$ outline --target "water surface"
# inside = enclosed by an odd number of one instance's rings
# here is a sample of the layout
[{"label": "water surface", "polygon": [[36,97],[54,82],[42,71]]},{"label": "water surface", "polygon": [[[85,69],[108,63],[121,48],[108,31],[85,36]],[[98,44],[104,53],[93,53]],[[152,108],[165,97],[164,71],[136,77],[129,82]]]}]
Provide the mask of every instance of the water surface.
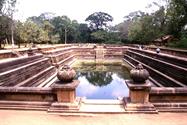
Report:
[{"label": "water surface", "polygon": [[80,83],[76,90],[76,95],[80,97],[85,97],[89,99],[116,99],[119,97],[128,97],[129,95],[129,90],[124,80],[130,79],[129,73],[128,69],[124,66],[120,65],[105,65],[87,64],[80,64],[73,67],[76,70],[77,74],[77,78],[80,82]]}]

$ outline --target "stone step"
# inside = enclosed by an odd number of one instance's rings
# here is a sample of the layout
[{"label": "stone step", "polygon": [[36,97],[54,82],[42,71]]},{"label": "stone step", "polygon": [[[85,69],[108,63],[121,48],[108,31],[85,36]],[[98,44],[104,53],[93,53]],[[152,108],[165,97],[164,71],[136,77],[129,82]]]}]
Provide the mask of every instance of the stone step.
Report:
[{"label": "stone step", "polygon": [[41,71],[45,69],[50,66],[50,64],[49,59],[45,58],[42,59],[35,62],[30,63],[14,69],[1,73],[0,74],[1,79],[0,80],[0,85],[3,86],[11,86],[16,84],[30,77],[34,74],[36,74]]},{"label": "stone step", "polygon": [[19,79],[17,80],[22,81],[24,79],[31,77],[32,75],[37,73],[41,71],[47,67],[51,66],[50,65],[44,62],[41,62],[43,63],[39,63],[41,64],[37,66],[37,65],[29,67],[27,67],[24,69],[15,71],[11,73],[4,75],[0,76],[3,78],[0,80],[0,82],[7,82],[9,81]]},{"label": "stone step", "polygon": [[56,69],[52,66],[50,67],[49,67],[44,70],[40,72],[39,72],[31,77],[27,79],[22,82],[19,83],[14,86],[15,87],[31,87],[31,86],[35,87],[38,86],[33,84],[38,84],[38,85],[43,83],[41,82],[43,82],[48,79],[51,75],[56,73]]},{"label": "stone step", "polygon": [[41,84],[48,84],[48,82],[49,82],[54,79],[55,79],[57,72],[57,71],[55,67],[54,67],[50,69],[45,71],[43,74],[41,72],[41,78],[40,78],[36,81],[35,82],[31,87],[37,87]]},{"label": "stone step", "polygon": [[26,101],[9,101],[1,100],[0,103],[0,109],[13,109],[28,110],[42,110],[46,111],[49,107],[51,104],[51,102],[34,102],[28,101],[30,102]]},{"label": "stone step", "polygon": [[16,56],[17,57],[21,57],[22,56],[19,51],[13,50],[12,49],[12,54]]},{"label": "stone step", "polygon": [[36,74],[40,72],[48,67],[50,67],[50,64],[48,59],[43,59],[41,60],[40,60],[36,62],[23,66],[1,74],[0,75],[2,79],[0,81],[0,85],[3,86],[11,86],[16,84],[27,79],[28,78],[32,77],[34,73],[35,74]]},{"label": "stone step", "polygon": [[48,87],[54,83],[57,79],[56,75],[57,77],[57,71],[56,71],[50,75],[49,76],[47,79],[48,80],[46,80],[37,86],[39,88],[44,87]]},{"label": "stone step", "polygon": [[47,62],[50,60],[48,58],[45,58],[41,59],[37,61],[24,65],[10,70],[0,73],[0,76],[6,75],[10,75],[8,74],[16,71],[25,69],[25,68],[37,65],[39,63],[43,62]]},{"label": "stone step", "polygon": [[187,103],[183,102],[185,103],[180,102],[182,103],[177,102],[173,103],[165,102],[161,102],[163,103],[153,103],[153,105],[157,108],[159,112],[187,112]]},{"label": "stone step", "polygon": [[187,74],[187,69],[176,65],[172,64],[156,59],[154,59],[154,58],[143,55],[136,52],[131,51],[127,51],[127,55],[128,55],[148,65],[153,68],[158,70],[163,73],[177,80],[178,81],[179,81],[184,84],[187,83],[187,76],[183,75],[186,74]]},{"label": "stone step", "polygon": [[172,64],[182,67],[187,68],[187,59],[179,57],[180,56],[173,56],[166,54],[159,53],[158,55],[157,53],[147,50],[141,50],[133,48],[129,49],[136,52],[137,52],[141,54],[146,55],[155,59],[158,59]]},{"label": "stone step", "polygon": [[0,63],[0,73],[13,69],[14,69],[23,65],[28,64],[32,62],[34,62],[44,57],[42,56],[44,55],[38,54],[40,55],[36,55],[28,57],[15,58],[6,60],[4,61],[3,59]]},{"label": "stone step", "polygon": [[125,103],[122,101],[124,100],[119,100],[115,99],[117,100],[111,99],[84,99],[86,98],[82,99],[82,103],[90,105],[117,105]]},{"label": "stone step", "polygon": [[127,55],[126,54],[124,58],[125,60],[123,61],[128,60],[127,64],[128,63],[130,63],[128,62],[132,63],[130,64],[135,66],[139,63],[143,64],[144,68],[146,68],[149,72],[151,77],[160,84],[161,84],[166,87],[170,87],[174,86],[181,87],[181,86],[185,87],[185,85],[168,76],[153,68],[133,58]]},{"label": "stone step", "polygon": [[73,61],[74,55],[72,55],[62,60],[57,63],[58,66],[62,66],[62,65],[71,61],[72,59]]},{"label": "stone step", "polygon": [[[172,56],[182,58],[187,58],[187,51],[185,50],[180,49],[168,48],[161,47],[161,49],[160,47],[161,53],[159,54],[163,54]],[[149,47],[145,47],[150,51],[156,52],[154,51],[158,48],[157,47],[153,47],[147,46]]]}]

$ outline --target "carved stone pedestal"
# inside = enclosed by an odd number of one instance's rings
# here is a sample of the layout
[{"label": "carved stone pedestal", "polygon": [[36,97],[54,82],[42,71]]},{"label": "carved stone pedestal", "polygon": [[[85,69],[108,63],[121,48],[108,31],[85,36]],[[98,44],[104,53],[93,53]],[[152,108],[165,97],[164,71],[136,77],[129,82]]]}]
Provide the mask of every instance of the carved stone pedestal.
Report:
[{"label": "carved stone pedestal", "polygon": [[149,93],[151,88],[151,84],[148,82],[142,83],[144,84],[137,84],[132,82],[134,81],[126,81],[128,88],[129,86],[130,92],[130,98],[127,98],[123,101],[125,101],[125,110],[128,112],[135,112],[139,113],[137,112],[150,113],[157,113],[156,109],[155,109],[154,105],[149,102]]},{"label": "carved stone pedestal", "polygon": [[48,111],[51,112],[59,112],[78,111],[80,106],[81,100],[80,98],[76,98],[76,90],[75,92],[77,85],[78,87],[79,81],[77,80],[75,80],[69,83],[64,83],[66,84],[59,83],[62,81],[58,81],[53,84],[52,87],[57,96],[57,102],[52,103],[51,106]]}]

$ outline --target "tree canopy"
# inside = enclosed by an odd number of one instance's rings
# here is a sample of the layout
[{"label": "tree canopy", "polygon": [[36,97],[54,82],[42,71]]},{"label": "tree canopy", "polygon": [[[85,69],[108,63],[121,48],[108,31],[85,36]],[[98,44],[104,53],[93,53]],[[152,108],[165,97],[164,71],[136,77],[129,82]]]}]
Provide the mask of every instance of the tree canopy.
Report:
[{"label": "tree canopy", "polygon": [[187,1],[185,0],[163,0],[166,4],[162,5],[158,2],[155,0],[155,2],[153,2],[153,5],[157,6],[158,8],[159,9],[152,13],[148,13],[139,11],[132,12],[128,15],[124,17],[124,22],[117,26],[117,28],[121,35],[122,39],[124,39],[124,37],[127,33],[127,39],[131,41],[131,43],[135,43],[148,44],[150,43],[157,38],[161,38],[165,35],[172,35],[176,38],[179,39],[183,36],[184,36],[186,32],[187,16]]},{"label": "tree canopy", "polygon": [[112,24],[113,18],[110,14],[103,12],[96,12],[88,16],[85,20],[88,23],[79,23],[78,21],[70,19],[69,17],[65,15],[55,16],[55,14],[50,12],[46,12],[42,13],[38,16],[28,17],[26,21],[24,22],[17,21],[12,19],[12,15],[15,10],[15,6],[16,0],[0,0],[0,44],[3,41],[10,43],[11,39],[12,32],[14,29],[15,40],[16,44],[25,43],[25,44],[30,43],[81,43],[91,42],[96,43],[133,43],[148,44],[152,43],[156,39],[161,38],[166,35],[172,35],[176,40],[180,41],[178,46],[187,47],[187,0],[161,0],[165,4],[161,4],[158,0],[156,0],[150,5],[158,7],[158,9],[151,13],[141,11],[137,11],[131,12],[128,15],[124,16],[124,21],[114,26],[110,24]]},{"label": "tree canopy", "polygon": [[16,1],[17,0],[0,0],[0,47],[1,49],[1,45],[2,41],[6,41],[4,40],[10,41],[11,39],[11,30],[13,30],[13,26],[14,22],[12,19],[12,16],[14,12]]},{"label": "tree canopy", "polygon": [[113,17],[110,15],[106,13],[102,12],[96,12],[92,14],[87,17],[85,21],[89,22],[89,28],[94,31],[103,30],[107,29],[108,27],[108,23],[113,21]]}]

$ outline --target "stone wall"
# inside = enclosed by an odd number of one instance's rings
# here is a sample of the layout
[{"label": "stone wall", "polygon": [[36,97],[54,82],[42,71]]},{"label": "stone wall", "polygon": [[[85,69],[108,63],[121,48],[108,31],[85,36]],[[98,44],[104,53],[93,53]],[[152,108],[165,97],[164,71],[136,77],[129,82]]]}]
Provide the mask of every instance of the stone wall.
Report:
[{"label": "stone wall", "polygon": [[[88,44],[90,45],[80,45],[74,46],[76,45],[69,46],[65,48],[61,48],[49,50],[47,51],[43,51],[43,54],[47,56],[47,57],[51,59],[52,64],[58,67],[59,66],[64,65],[62,64],[67,64],[74,60],[95,60],[96,58],[96,50],[97,50],[96,46],[92,45]],[[122,60],[124,54],[128,48],[129,47],[123,47],[125,46],[119,47],[120,46],[114,47],[109,47],[105,46],[103,50],[103,60],[113,60],[118,59]]]},{"label": "stone wall", "polygon": [[169,87],[171,88],[159,87],[152,87],[151,89],[150,96],[150,100],[152,103],[156,103],[160,102],[164,103],[168,103],[181,102],[181,103],[183,102],[187,102],[187,88],[178,88],[172,87],[174,88]]}]

